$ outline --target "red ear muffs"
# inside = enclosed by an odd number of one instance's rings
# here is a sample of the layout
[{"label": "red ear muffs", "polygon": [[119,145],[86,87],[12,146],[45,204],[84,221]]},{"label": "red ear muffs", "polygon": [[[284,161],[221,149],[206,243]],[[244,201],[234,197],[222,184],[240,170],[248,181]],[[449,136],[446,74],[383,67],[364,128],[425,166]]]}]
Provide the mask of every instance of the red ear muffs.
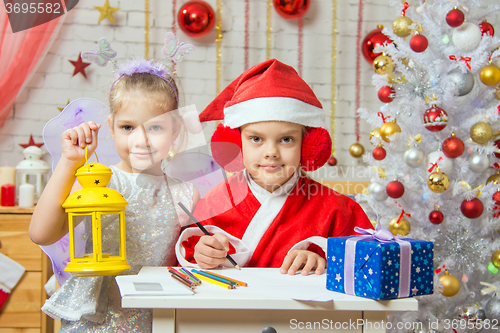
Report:
[{"label": "red ear muffs", "polygon": [[[212,155],[216,162],[225,170],[229,172],[237,172],[244,169],[241,147],[242,147],[241,134],[239,130],[224,126],[221,122],[218,126],[211,139],[211,145]],[[324,165],[328,160],[330,156],[332,144],[331,138],[327,130],[323,128],[317,128],[307,127],[302,139],[301,156],[301,166],[304,171],[313,171]]]},{"label": "red ear muffs", "polygon": [[332,144],[331,137],[326,129],[318,127],[307,127],[302,139],[301,158],[301,168],[305,171],[313,171],[324,165],[328,160],[331,154]]},{"label": "red ear muffs", "polygon": [[212,155],[215,160],[222,168],[228,172],[237,172],[243,170],[244,166],[242,156],[242,147],[241,134],[238,128],[232,129],[220,123],[214,133],[211,139],[211,147]]}]

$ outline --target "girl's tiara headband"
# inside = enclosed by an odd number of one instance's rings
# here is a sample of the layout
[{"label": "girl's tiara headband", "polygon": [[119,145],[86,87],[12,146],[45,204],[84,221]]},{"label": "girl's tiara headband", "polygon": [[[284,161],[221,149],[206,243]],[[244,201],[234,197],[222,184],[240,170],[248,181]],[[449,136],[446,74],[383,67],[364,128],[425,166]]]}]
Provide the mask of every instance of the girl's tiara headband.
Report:
[{"label": "girl's tiara headband", "polygon": [[164,41],[164,46],[162,50],[163,55],[169,60],[170,67],[161,62],[148,59],[144,59],[140,58],[129,60],[125,64],[121,65],[116,64],[112,59],[116,57],[117,52],[113,50],[105,37],[100,38],[97,44],[97,50],[82,53],[82,59],[91,61],[102,67],[106,66],[111,61],[115,66],[115,80],[112,85],[111,90],[118,80],[125,75],[132,75],[135,73],[147,73],[155,75],[166,81],[171,87],[176,99],[176,103],[178,106],[178,96],[169,79],[175,72],[171,67],[172,63],[176,63],[181,62],[184,56],[194,51],[194,45],[181,42],[179,43],[174,33],[168,32]]}]

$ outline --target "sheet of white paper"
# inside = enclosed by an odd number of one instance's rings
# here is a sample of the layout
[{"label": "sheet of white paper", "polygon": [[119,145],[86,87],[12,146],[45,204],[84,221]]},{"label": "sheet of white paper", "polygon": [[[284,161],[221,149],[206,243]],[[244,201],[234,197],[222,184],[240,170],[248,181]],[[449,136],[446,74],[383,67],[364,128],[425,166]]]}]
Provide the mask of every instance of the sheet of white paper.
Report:
[{"label": "sheet of white paper", "polygon": [[193,295],[194,292],[179,282],[174,279],[169,275],[124,275],[116,276],[116,280],[120,291],[121,296],[142,295],[162,296],[181,295]]},{"label": "sheet of white paper", "polygon": [[238,287],[230,292],[269,296],[267,297],[288,298],[304,301],[330,301],[338,297],[338,294],[326,289],[326,274],[318,275],[312,274],[305,276],[298,274],[292,276],[281,274],[278,268],[269,268],[265,269],[259,268],[244,268],[240,271],[233,268],[226,268],[221,270],[214,270],[215,273],[248,283],[248,287]]}]

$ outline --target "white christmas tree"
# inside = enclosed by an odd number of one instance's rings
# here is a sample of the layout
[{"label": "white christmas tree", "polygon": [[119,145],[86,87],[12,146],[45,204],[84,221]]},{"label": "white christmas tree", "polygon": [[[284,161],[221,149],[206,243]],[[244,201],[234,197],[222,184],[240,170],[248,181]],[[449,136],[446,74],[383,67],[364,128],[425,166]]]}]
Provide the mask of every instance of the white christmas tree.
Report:
[{"label": "white christmas tree", "polygon": [[395,313],[389,318],[393,322],[421,322],[425,332],[474,332],[495,328],[500,329],[500,274],[496,274],[500,263],[500,182],[500,140],[496,140],[500,133],[500,39],[494,36],[494,28],[484,19],[500,11],[500,4],[481,8],[481,1],[475,0],[427,0],[417,7],[394,1],[390,4],[403,15],[395,16],[394,26],[384,28],[382,32],[393,41],[373,50],[384,53],[374,60],[373,83],[382,101],[386,102],[377,113],[363,108],[357,111],[373,128],[370,141],[377,148],[363,156],[372,176],[367,192],[357,196],[369,215],[376,211],[383,226],[388,226],[394,234],[434,242],[434,294],[419,297],[419,312]]}]

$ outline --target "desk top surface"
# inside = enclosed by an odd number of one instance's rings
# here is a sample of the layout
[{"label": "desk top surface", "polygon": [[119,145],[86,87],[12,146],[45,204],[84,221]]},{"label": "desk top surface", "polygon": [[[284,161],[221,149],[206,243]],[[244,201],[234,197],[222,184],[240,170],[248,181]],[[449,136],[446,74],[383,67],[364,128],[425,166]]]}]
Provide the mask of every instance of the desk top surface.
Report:
[{"label": "desk top surface", "polygon": [[[265,296],[262,289],[253,294],[250,282],[248,288],[239,287],[233,290],[224,289],[218,286],[203,283],[195,289],[195,295],[183,296],[123,296],[121,305],[126,308],[160,308],[191,309],[247,309],[312,310],[347,310],[370,311],[418,311],[418,301],[414,298],[409,298],[390,300],[375,300],[329,291],[323,286],[325,295],[333,300],[322,301],[308,300],[297,300],[282,296]],[[276,268],[243,268],[241,272],[250,274],[262,272],[276,274],[272,277],[278,279],[286,279],[295,278],[286,275],[282,276]],[[170,278],[167,267],[144,267],[138,275],[164,274]],[[319,285],[326,286],[326,274],[319,276],[296,277],[300,279],[312,279],[307,281],[320,280]],[[227,271],[221,270],[215,272],[228,276]]]}]

